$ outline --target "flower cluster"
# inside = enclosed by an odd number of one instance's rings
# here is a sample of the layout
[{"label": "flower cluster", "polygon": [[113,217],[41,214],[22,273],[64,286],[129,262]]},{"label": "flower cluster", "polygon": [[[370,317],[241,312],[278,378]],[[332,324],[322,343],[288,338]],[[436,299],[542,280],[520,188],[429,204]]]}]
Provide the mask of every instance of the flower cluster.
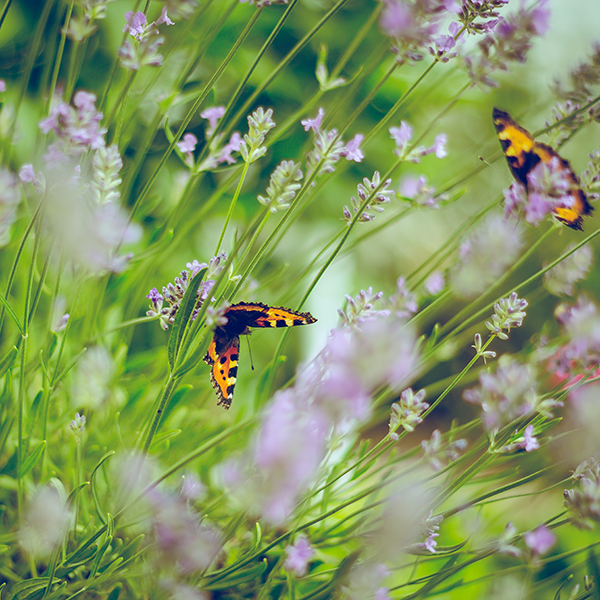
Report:
[{"label": "flower cluster", "polygon": [[[174,323],[177,312],[191,280],[202,268],[207,268],[206,276],[200,285],[196,295],[196,302],[191,317],[194,321],[203,303],[208,297],[215,283],[214,279],[220,274],[224,267],[226,259],[226,254],[222,253],[210,259],[209,263],[200,263],[196,260],[186,264],[187,269],[182,270],[179,277],[175,277],[174,282],[162,287],[162,296],[156,288],[152,288],[146,297],[151,301],[150,309],[145,313],[150,317],[158,318],[162,329],[166,331]],[[210,319],[216,324],[222,324],[222,309],[212,310]],[[162,306],[165,299],[169,306]]]},{"label": "flower cluster", "polygon": [[380,317],[384,317],[390,314],[388,310],[378,310],[373,308],[375,303],[380,301],[383,296],[383,291],[373,293],[372,286],[362,291],[354,298],[349,295],[345,295],[346,301],[346,305],[344,309],[337,309],[341,322],[344,326],[359,326],[368,320]]},{"label": "flower cluster", "polygon": [[583,368],[588,368],[600,363],[600,313],[597,306],[588,299],[582,296],[571,306],[561,305],[557,310],[557,317],[563,328],[563,335],[567,341],[552,358],[549,365],[550,370],[554,371],[561,375],[567,374],[578,367]]},{"label": "flower cluster", "polygon": [[526,314],[524,310],[528,305],[527,300],[518,298],[517,292],[512,292],[508,298],[502,298],[499,302],[494,304],[494,313],[491,318],[491,322],[486,321],[485,325],[494,335],[503,340],[508,340],[508,335],[503,330],[510,332],[511,327],[520,327]]},{"label": "flower cluster", "polygon": [[[558,264],[544,274],[544,287],[552,294],[558,296],[566,295],[571,297],[574,292],[574,285],[579,281],[585,279],[591,267],[593,259],[593,251],[589,245],[585,245],[569,255]],[[573,244],[567,250],[572,250]]]},{"label": "flower cluster", "polygon": [[[485,25],[490,31],[478,45],[478,54],[473,53],[465,57],[465,63],[469,75],[473,84],[493,87],[497,85],[489,75],[496,70],[507,70],[509,62],[524,62],[527,54],[532,45],[532,37],[536,35],[541,36],[548,30],[550,13],[547,7],[547,0],[543,0],[531,9],[527,9],[523,4],[516,13],[496,21],[492,20]],[[481,3],[473,1],[473,6]]]},{"label": "flower cluster", "polygon": [[276,168],[271,176],[269,185],[266,191],[267,197],[260,195],[257,198],[260,204],[268,208],[270,212],[275,213],[279,211],[287,210],[296,193],[301,186],[300,181],[304,176],[299,164],[294,163],[294,161],[282,161]]},{"label": "flower cluster", "polygon": [[421,390],[415,394],[411,388],[407,388],[401,393],[399,402],[391,404],[391,414],[388,426],[389,426],[390,438],[396,441],[399,437],[396,432],[399,427],[403,427],[405,431],[410,432],[414,431],[415,427],[422,422],[422,414],[429,408],[429,404],[423,401],[426,394],[425,390]]},{"label": "flower cluster", "polygon": [[266,111],[260,106],[257,110],[247,117],[249,127],[249,131],[243,138],[239,145],[239,151],[244,161],[249,164],[256,161],[266,153],[266,147],[263,143],[269,130],[275,127],[275,122],[271,119],[273,112],[271,108]]},{"label": "flower cluster", "polygon": [[427,177],[422,175],[418,177],[408,176],[403,179],[400,186],[400,195],[403,199],[408,201],[413,206],[422,206],[438,209],[441,203],[448,200],[448,194],[437,194],[433,185],[427,183]]},{"label": "flower cluster", "polygon": [[357,222],[367,222],[371,221],[376,217],[368,211],[385,212],[382,205],[390,203],[390,197],[394,194],[393,190],[385,188],[392,182],[390,178],[381,184],[379,172],[375,170],[372,181],[367,178],[363,178],[363,183],[358,184],[357,189],[358,201],[353,195],[351,199],[352,213],[346,205],[343,209],[343,220],[349,223],[353,220],[354,216],[360,212]]},{"label": "flower cluster", "polygon": [[581,529],[593,529],[594,523],[600,521],[600,465],[594,458],[590,458],[579,465],[571,478],[579,483],[579,489],[572,489],[564,490],[565,506],[571,514],[571,522],[577,527]]},{"label": "flower cluster", "polygon": [[93,162],[93,176],[91,184],[91,189],[94,199],[97,204],[102,204],[110,202],[118,202],[120,195],[118,188],[122,182],[119,173],[123,165],[123,163],[116,145],[112,145],[108,147],[103,146],[95,152]]},{"label": "flower cluster", "polygon": [[546,416],[551,416],[551,410],[563,404],[552,399],[542,399],[537,390],[538,384],[535,371],[532,365],[522,363],[517,359],[509,355],[502,355],[498,361],[495,373],[483,372],[479,374],[479,386],[464,391],[463,396],[466,401],[480,406],[482,410],[481,417],[484,427],[492,436],[503,426],[518,418],[532,413],[536,411]]},{"label": "flower cluster", "polygon": [[428,461],[431,467],[436,471],[441,469],[448,464],[458,459],[467,447],[467,439],[450,440],[445,443],[442,438],[442,434],[439,429],[435,429],[432,433],[430,439],[421,441],[421,447],[425,457]]},{"label": "flower cluster", "polygon": [[126,13],[126,24],[122,30],[132,36],[126,39],[119,49],[118,53],[122,67],[131,71],[137,71],[143,66],[162,66],[164,58],[158,51],[159,47],[165,42],[164,37],[159,35],[158,26],[163,23],[171,26],[175,23],[167,16],[167,7],[164,6],[159,18],[148,24],[146,15],[140,11],[136,13],[130,11]]}]

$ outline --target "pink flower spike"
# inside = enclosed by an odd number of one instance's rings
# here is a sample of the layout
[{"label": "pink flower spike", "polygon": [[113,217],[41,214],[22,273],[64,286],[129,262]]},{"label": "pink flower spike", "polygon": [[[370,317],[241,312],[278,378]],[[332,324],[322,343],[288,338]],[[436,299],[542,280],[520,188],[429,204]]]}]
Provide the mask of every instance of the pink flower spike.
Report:
[{"label": "pink flower spike", "polygon": [[311,560],[315,553],[309,542],[305,537],[300,536],[295,545],[287,546],[285,549],[287,556],[284,564],[285,568],[298,576],[303,576],[307,573],[308,563]]},{"label": "pink flower spike", "polygon": [[177,145],[180,151],[184,153],[191,153],[195,151],[196,145],[198,141],[195,135],[190,133],[184,134],[183,140],[178,142]]},{"label": "pink flower spike", "polygon": [[311,128],[315,134],[320,130],[321,124],[325,113],[323,108],[319,108],[317,117],[314,119],[307,119],[301,120],[301,125],[303,125],[305,131],[309,131]]},{"label": "pink flower spike", "polygon": [[165,5],[162,10],[161,12],[161,16],[156,20],[155,25],[159,25],[163,23],[167,23],[167,26],[176,24],[168,17],[167,12],[167,6]]},{"label": "pink flower spike", "polygon": [[354,138],[349,142],[341,153],[346,159],[350,161],[361,162],[364,156],[360,147],[364,136],[360,134],[356,134]]},{"label": "pink flower spike", "polygon": [[554,533],[544,525],[541,525],[534,530],[524,534],[524,539],[525,543],[534,555],[540,556],[548,552],[554,545],[556,541],[556,537]]}]

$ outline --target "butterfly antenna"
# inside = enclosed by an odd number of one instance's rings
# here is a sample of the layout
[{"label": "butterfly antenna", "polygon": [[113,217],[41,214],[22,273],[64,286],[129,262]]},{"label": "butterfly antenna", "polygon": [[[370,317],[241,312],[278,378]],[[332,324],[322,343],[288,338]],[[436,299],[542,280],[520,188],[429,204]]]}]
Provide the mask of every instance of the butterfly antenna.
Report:
[{"label": "butterfly antenna", "polygon": [[513,181],[512,179],[493,165],[480,156],[478,156],[478,159],[483,163],[494,170],[495,171],[502,176],[506,178],[512,183]]},{"label": "butterfly antenna", "polygon": [[249,355],[250,359],[251,369],[254,370],[254,367],[252,355],[250,341],[249,336],[246,336],[247,343],[248,347]]}]

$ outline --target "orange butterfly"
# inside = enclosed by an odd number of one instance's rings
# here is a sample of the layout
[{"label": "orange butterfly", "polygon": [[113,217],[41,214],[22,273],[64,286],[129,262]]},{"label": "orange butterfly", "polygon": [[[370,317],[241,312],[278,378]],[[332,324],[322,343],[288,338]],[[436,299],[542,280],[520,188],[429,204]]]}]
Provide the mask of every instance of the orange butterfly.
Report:
[{"label": "orange butterfly", "polygon": [[583,217],[591,214],[593,209],[581,187],[580,180],[572,169],[568,161],[564,159],[548,145],[535,141],[529,132],[517,124],[507,113],[494,108],[493,113],[493,122],[504,153],[513,176],[527,189],[528,185],[527,175],[541,162],[548,163],[554,158],[558,158],[560,171],[565,173],[565,177],[573,186],[568,193],[575,199],[573,205],[569,207],[557,207],[552,211],[555,217],[569,227],[578,230],[582,230]]},{"label": "orange butterfly", "polygon": [[226,409],[230,407],[235,386],[238,366],[240,335],[245,335],[251,333],[249,327],[289,327],[314,323],[316,319],[308,312],[303,313],[280,307],[270,307],[262,303],[241,302],[228,307],[223,314],[227,319],[227,323],[216,328],[204,361],[211,366],[211,382],[219,399],[218,404]]}]

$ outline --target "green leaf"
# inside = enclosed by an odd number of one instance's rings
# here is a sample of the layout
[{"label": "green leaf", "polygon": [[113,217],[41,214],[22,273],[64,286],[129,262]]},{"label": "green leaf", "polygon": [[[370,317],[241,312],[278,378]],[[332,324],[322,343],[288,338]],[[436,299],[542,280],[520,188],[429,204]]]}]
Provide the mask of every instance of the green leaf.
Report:
[{"label": "green leaf", "polygon": [[[32,597],[36,594],[48,586],[49,581],[49,577],[40,577],[38,578],[32,578],[20,582],[14,585],[8,598],[8,599],[21,600],[25,600]],[[52,584],[61,582],[56,578],[52,580]]]},{"label": "green leaf", "polygon": [[115,451],[110,451],[104,455],[96,466],[93,470],[90,476],[90,481],[92,496],[97,513],[99,517],[103,524],[106,524],[107,520],[105,516],[102,513],[101,508],[101,504],[100,500],[98,496],[97,489],[95,482],[95,475],[98,470],[105,461],[110,457],[115,454]]},{"label": "green leaf", "polygon": [[158,447],[162,444],[173,438],[179,436],[183,430],[177,429],[173,430],[167,431],[156,436],[152,442],[150,449],[151,452],[156,452]]},{"label": "green leaf", "polygon": [[18,350],[14,345],[0,361],[0,377],[4,376],[4,375],[13,364],[18,354]]},{"label": "green leaf", "polygon": [[19,477],[22,478],[26,476],[33,468],[40,458],[46,445],[46,441],[42,440],[35,449],[23,462],[19,471]]},{"label": "green leaf", "polygon": [[189,321],[197,301],[197,294],[200,283],[207,271],[206,267],[197,273],[188,285],[187,289],[177,311],[168,344],[168,358],[171,371],[173,371],[182,341]]},{"label": "green leaf", "polygon": [[14,322],[22,336],[24,334],[23,329],[15,313],[10,305],[2,293],[0,293],[0,301],[4,306],[8,314]]}]

